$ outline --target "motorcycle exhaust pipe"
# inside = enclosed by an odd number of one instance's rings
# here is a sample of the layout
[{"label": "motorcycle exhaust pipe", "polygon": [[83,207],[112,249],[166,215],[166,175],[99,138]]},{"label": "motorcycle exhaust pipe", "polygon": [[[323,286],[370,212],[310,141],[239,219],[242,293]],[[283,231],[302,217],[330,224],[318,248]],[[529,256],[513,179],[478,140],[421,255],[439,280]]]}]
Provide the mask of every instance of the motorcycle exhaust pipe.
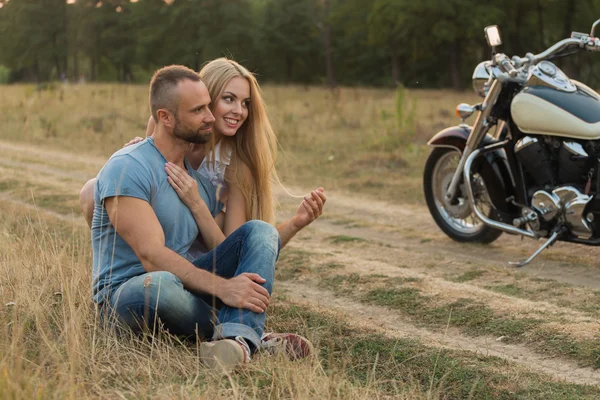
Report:
[{"label": "motorcycle exhaust pipe", "polygon": [[498,147],[502,147],[506,142],[499,142],[474,151],[470,154],[466,160],[463,171],[463,178],[465,183],[465,187],[469,201],[477,217],[485,224],[493,228],[512,234],[521,235],[532,238],[537,239],[538,235],[533,232],[534,231],[521,229],[515,226],[495,221],[489,218],[482,212],[478,209],[475,203],[470,178],[471,169],[473,161],[483,152],[492,151]]}]

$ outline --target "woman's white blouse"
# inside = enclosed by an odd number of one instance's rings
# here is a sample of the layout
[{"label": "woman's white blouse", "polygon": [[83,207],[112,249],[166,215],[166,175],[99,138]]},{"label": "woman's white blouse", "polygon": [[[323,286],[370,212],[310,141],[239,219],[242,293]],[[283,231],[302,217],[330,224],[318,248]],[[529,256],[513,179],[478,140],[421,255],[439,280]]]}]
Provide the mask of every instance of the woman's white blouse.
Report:
[{"label": "woman's white blouse", "polygon": [[218,187],[220,184],[222,188],[226,187],[224,177],[226,168],[230,165],[232,149],[226,149],[222,155],[221,148],[222,141],[219,141],[214,148],[214,153],[215,159],[213,164],[212,160],[213,152],[212,150],[206,155],[198,169],[199,173],[210,181],[213,186]]}]

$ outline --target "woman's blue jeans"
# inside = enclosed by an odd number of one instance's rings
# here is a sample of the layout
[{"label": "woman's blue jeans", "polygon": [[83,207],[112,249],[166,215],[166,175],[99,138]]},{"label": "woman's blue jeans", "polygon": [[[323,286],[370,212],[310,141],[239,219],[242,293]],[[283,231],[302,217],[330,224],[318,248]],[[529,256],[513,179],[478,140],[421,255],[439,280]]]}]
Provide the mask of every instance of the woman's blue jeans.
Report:
[{"label": "woman's blue jeans", "polygon": [[[184,288],[182,282],[174,274],[164,271],[157,271],[143,274],[132,278],[120,285],[110,298],[109,306],[119,322],[138,332],[147,329],[155,330],[159,321],[172,334],[181,336],[218,339],[229,337],[241,336],[256,348],[260,347],[260,341],[266,318],[266,313],[256,313],[249,310],[233,308],[225,305],[216,297],[192,293]],[[263,285],[271,295],[274,280],[275,264],[278,257],[280,245],[278,232],[273,226],[261,221],[249,221],[236,230],[214,249],[192,262],[195,266],[214,273],[225,278],[231,278],[245,272],[258,274],[267,281]]]}]

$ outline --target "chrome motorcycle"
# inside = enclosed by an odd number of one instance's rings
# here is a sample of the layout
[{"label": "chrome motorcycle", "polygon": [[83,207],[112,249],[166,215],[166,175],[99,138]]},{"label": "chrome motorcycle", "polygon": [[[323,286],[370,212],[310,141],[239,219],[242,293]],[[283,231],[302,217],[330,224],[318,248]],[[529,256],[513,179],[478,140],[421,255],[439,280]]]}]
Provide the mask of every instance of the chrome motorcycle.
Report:
[{"label": "chrome motorcycle", "polygon": [[[522,267],[557,240],[596,246],[600,245],[600,96],[586,85],[570,79],[550,60],[571,55],[580,51],[600,51],[600,39],[593,36],[599,20],[593,24],[590,34],[573,32],[571,37],[560,41],[541,53],[510,57],[494,50],[502,43],[497,25],[486,27],[484,32],[492,51],[491,60],[480,63],[473,72],[473,88],[485,100],[477,105],[459,104],[456,110],[463,124],[442,130],[427,143],[434,148],[424,168],[424,193],[428,207],[437,225],[455,241],[489,243],[495,240],[504,232],[536,239],[547,238],[544,244],[527,260],[510,264]],[[476,117],[473,127],[466,124],[464,120],[475,113]]]}]

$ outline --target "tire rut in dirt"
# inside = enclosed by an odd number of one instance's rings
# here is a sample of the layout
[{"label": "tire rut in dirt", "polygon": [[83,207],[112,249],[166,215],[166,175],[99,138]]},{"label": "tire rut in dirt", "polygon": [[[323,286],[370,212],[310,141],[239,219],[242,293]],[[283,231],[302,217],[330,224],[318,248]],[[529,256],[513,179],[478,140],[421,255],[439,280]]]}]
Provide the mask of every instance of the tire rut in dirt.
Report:
[{"label": "tire rut in dirt", "polygon": [[355,325],[372,329],[378,327],[381,332],[390,337],[408,337],[417,338],[422,341],[425,345],[456,350],[465,350],[478,354],[499,357],[520,365],[531,371],[548,375],[556,380],[579,384],[592,385],[600,385],[600,372],[591,368],[580,368],[573,362],[551,359],[535,353],[523,346],[502,343],[490,338],[474,338],[458,334],[455,330],[445,332],[436,332],[417,327],[409,322],[399,317],[397,313],[380,307],[361,304],[344,297],[335,296],[331,292],[323,291],[299,282],[278,283],[278,290],[292,301],[318,309],[338,311],[345,315]]}]

